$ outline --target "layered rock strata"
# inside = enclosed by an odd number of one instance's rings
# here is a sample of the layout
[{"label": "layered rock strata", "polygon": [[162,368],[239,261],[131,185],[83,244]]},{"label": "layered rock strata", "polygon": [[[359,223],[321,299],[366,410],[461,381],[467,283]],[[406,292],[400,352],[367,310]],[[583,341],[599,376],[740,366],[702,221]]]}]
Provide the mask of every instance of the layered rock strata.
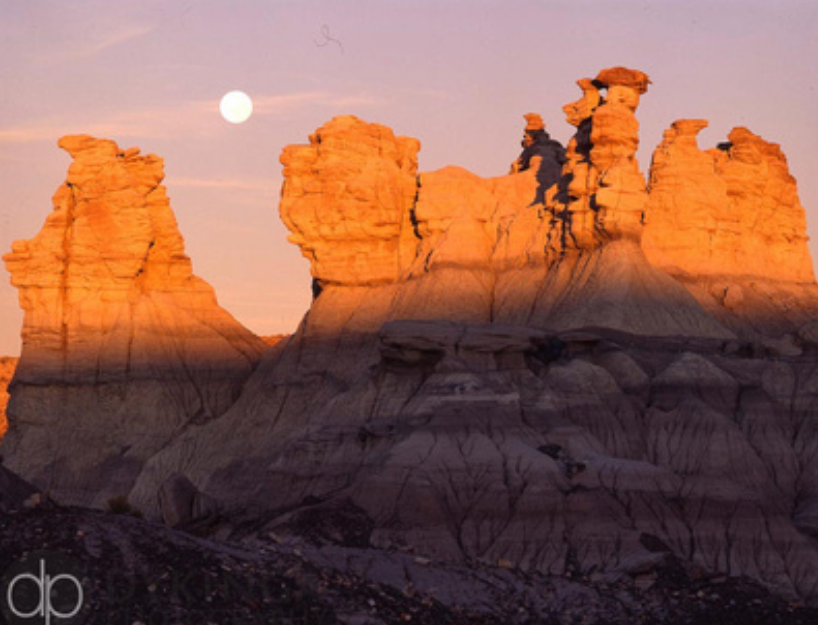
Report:
[{"label": "layered rock strata", "polygon": [[805,212],[799,201],[795,180],[789,172],[786,158],[777,144],[768,142],[744,128],[733,128],[727,142],[708,150],[698,149],[697,134],[708,125],[706,120],[677,120],[664,134],[663,140],[654,153],[650,174],[649,200],[643,247],[651,263],[665,271],[687,286],[705,308],[726,325],[769,334],[779,334],[794,326],[803,326],[816,317],[818,296],[807,242]]},{"label": "layered rock strata", "polygon": [[25,310],[22,352],[8,409],[11,426],[2,447],[10,467],[40,487],[53,492],[65,503],[101,504],[109,497],[127,493],[146,458],[182,430],[220,415],[233,403],[266,345],[218,305],[212,288],[194,275],[165,192],[162,160],[154,155],[141,156],[137,147],[122,151],[114,142],[82,135],[64,137],[58,144],[74,158],[65,183],[55,193],[52,211],[39,234],[31,240],[16,242],[4,259]]},{"label": "layered rock strata", "polygon": [[[674,561],[711,575],[750,576],[789,598],[818,603],[818,434],[816,427],[818,331],[801,323],[815,299],[810,277],[788,267],[779,290],[773,272],[753,278],[774,296],[798,293],[788,305],[801,312],[779,316],[771,307],[770,323],[759,325],[755,299],[729,294],[731,304],[717,312],[700,291],[712,276],[673,268],[693,261],[664,237],[648,237],[662,222],[661,207],[686,206],[688,194],[671,184],[680,157],[673,152],[651,178],[650,194],[637,162],[638,126],[634,112],[650,81],[639,71],[617,67],[578,82],[584,96],[564,110],[577,129],[558,180],[538,199],[536,156],[513,174],[485,180],[457,166],[417,175],[417,142],[352,117],[335,118],[314,133],[308,145],[285,148],[281,215],[312,267],[315,298],[297,333],[268,350],[234,404],[217,418],[180,426],[176,435],[143,465],[129,495],[149,516],[173,524],[193,523],[204,514],[225,533],[280,538],[304,528],[332,542],[526,573],[589,578],[606,583],[653,574]],[[777,193],[724,174],[736,200],[731,211],[750,205],[762,216]],[[802,259],[806,249],[796,203],[787,208],[792,247]],[[783,183],[782,169],[761,159],[758,172]],[[725,246],[713,244],[713,254],[727,254]],[[705,201],[706,212],[724,208]]]},{"label": "layered rock strata", "polygon": [[511,214],[495,247],[494,260],[498,270],[494,294],[493,319],[500,322],[558,329],[599,326],[652,335],[731,336],[730,332],[705,312],[683,287],[647,262],[640,245],[648,196],[636,157],[639,124],[634,114],[650,80],[643,72],[622,68],[601,71],[597,78],[577,81],[584,95],[577,101],[564,107],[568,122],[578,128],[567,147],[562,176],[540,211],[520,211]]},{"label": "layered rock strata", "polygon": [[748,575],[790,598],[818,599],[818,432],[815,427],[817,344],[800,358],[773,357],[757,344],[707,339],[648,338],[599,330],[550,334],[532,328],[425,321],[387,323],[380,332],[378,359],[364,370],[351,360],[320,373],[297,361],[310,353],[302,336],[300,347],[272,352],[232,411],[198,431],[190,431],[150,461],[133,495],[147,500],[169,469],[182,474],[233,516],[238,526],[255,523],[260,535],[282,535],[304,525],[331,536],[338,532],[320,521],[341,515],[363,531],[359,544],[387,550],[409,549],[426,557],[449,562],[475,562],[555,575],[594,575],[601,580],[638,577],[676,557],[709,574]]},{"label": "layered rock strata", "polygon": [[[738,301],[730,318],[711,315],[694,287],[642,249],[651,199],[635,158],[639,128],[633,113],[649,82],[644,73],[615,67],[579,84],[584,96],[565,110],[576,129],[560,179],[536,205],[536,166],[487,180],[454,166],[419,175],[413,184],[416,144],[354,118],[337,118],[319,129],[309,146],[286,149],[282,215],[312,266],[317,295],[297,334],[270,351],[230,412],[202,428],[186,432],[148,463],[132,495],[145,502],[180,476],[243,523],[280,535],[307,526],[327,537],[347,534],[321,521],[340,516],[356,526],[356,545],[408,551],[447,561],[474,562],[557,575],[588,575],[604,581],[643,575],[675,557],[712,574],[749,575],[791,598],[818,601],[818,546],[816,542],[818,447],[814,400],[818,342],[788,317],[766,337],[743,315]],[[381,240],[362,244],[359,233],[377,231]]]}]

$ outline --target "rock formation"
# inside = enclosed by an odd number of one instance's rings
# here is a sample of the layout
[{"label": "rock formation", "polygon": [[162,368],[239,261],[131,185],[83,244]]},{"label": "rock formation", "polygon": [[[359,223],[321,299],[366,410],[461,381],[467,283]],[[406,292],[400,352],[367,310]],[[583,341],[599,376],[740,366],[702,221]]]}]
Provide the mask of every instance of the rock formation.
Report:
[{"label": "rock formation", "polygon": [[[301,532],[344,548],[371,549],[373,560],[398,552],[444,563],[608,583],[657,577],[672,563],[704,575],[750,576],[786,597],[818,604],[818,329],[806,323],[818,298],[804,259],[809,259],[796,189],[776,149],[745,132],[735,132],[728,149],[702,154],[691,142],[697,123],[675,125],[655,158],[649,188],[636,161],[639,127],[634,113],[650,82],[644,72],[618,67],[577,82],[584,96],[564,109],[577,131],[567,147],[559,180],[540,194],[536,154],[511,174],[485,180],[457,166],[417,175],[418,142],[350,116],[335,118],[310,136],[310,144],[285,148],[281,215],[312,268],[315,298],[298,331],[268,350],[230,408],[193,423],[177,416],[177,430],[139,467],[128,496],[150,517],[185,526],[219,509],[219,532],[262,543],[274,536],[285,542]],[[789,264],[745,271],[740,258],[771,242],[793,256]],[[699,270],[691,244],[723,264],[714,274]],[[541,130],[541,120],[529,115],[526,135]],[[703,188],[693,199],[690,183]]]},{"label": "rock formation", "polygon": [[58,494],[63,502],[101,505],[110,496],[127,493],[144,460],[181,430],[216,417],[230,407],[266,345],[218,306],[212,288],[194,275],[164,189],[162,160],[153,155],[141,156],[137,147],[122,151],[113,142],[85,136],[66,136],[58,144],[74,158],[66,180],[53,197],[54,208],[40,233],[31,240],[14,242],[12,253],[3,256],[24,310],[23,347],[9,409],[11,426],[3,446],[10,467],[37,485]]},{"label": "rock formation", "polygon": [[390,129],[374,124],[364,124],[353,117],[340,117],[316,131],[310,138],[310,146],[289,146],[281,153],[285,179],[280,208],[281,218],[293,233],[289,238],[311,262],[313,275],[319,288],[327,284],[368,285],[396,281],[401,274],[402,244],[411,232],[410,212],[415,199],[418,141],[402,137],[395,137]]},{"label": "rock formation", "polygon": [[[647,91],[648,78],[644,73],[619,67],[602,71],[593,82],[586,79],[577,82],[583,91],[583,98],[564,107],[569,123],[577,127],[577,133],[568,145],[568,162],[563,172],[565,177],[555,210],[569,211],[570,219],[564,219],[564,238],[571,239],[565,243],[582,248],[590,246],[590,238],[641,238],[641,218],[647,202],[647,190],[636,159],[639,125],[635,115],[641,96]],[[604,98],[599,89],[608,90]]]},{"label": "rock formation", "polygon": [[494,296],[494,321],[557,329],[603,326],[641,334],[664,335],[730,336],[730,332],[703,311],[699,304],[675,281],[648,263],[640,246],[643,229],[642,218],[649,198],[636,159],[639,126],[634,113],[649,81],[644,73],[619,67],[601,72],[596,78],[577,81],[584,94],[581,99],[564,107],[568,121],[578,129],[568,145],[562,177],[539,214],[529,211],[513,212],[496,244],[495,261],[499,268]]},{"label": "rock formation", "polygon": [[0,442],[4,436],[8,428],[6,412],[9,396],[8,387],[14,374],[17,362],[17,358],[7,357],[0,357]]},{"label": "rock formation", "polygon": [[678,120],[665,132],[663,140],[654,153],[650,176],[650,196],[643,247],[650,261],[686,285],[708,311],[728,326],[750,328],[763,333],[779,333],[807,323],[818,314],[818,300],[810,255],[807,246],[805,212],[798,199],[795,179],[790,175],[786,158],[777,145],[766,141],[744,128],[733,128],[726,143],[705,151],[698,149],[696,134],[708,125],[706,120]]},{"label": "rock formation", "polygon": [[562,167],[566,160],[564,147],[557,141],[553,140],[545,129],[545,125],[540,115],[535,113],[524,114],[527,123],[524,132],[524,136],[521,143],[523,150],[517,160],[512,164],[511,173],[516,173],[534,167],[536,172],[538,187],[534,203],[545,203],[545,194],[552,186],[558,182],[562,174]]},{"label": "rock formation", "polygon": [[[259,536],[307,525],[323,535],[339,535],[320,520],[349,515],[363,532],[355,542],[388,550],[408,548],[447,562],[476,562],[556,575],[596,575],[600,580],[639,576],[673,557],[713,574],[749,575],[789,597],[818,601],[817,476],[818,439],[813,402],[818,345],[792,318],[783,317],[766,337],[742,314],[742,301],[716,319],[693,284],[643,252],[644,221],[652,202],[635,158],[639,128],[633,113],[649,82],[642,72],[616,68],[579,83],[584,96],[565,110],[576,127],[559,183],[547,190],[545,204],[532,204],[537,188],[535,167],[487,180],[455,167],[420,174],[413,188],[416,144],[354,118],[336,118],[313,135],[310,147],[286,148],[282,216],[312,264],[317,296],[298,333],[269,352],[236,404],[218,420],[184,434],[148,462],[131,496],[147,505],[168,480],[189,480],[188,491],[213,498],[242,524],[256,520]],[[359,257],[372,256],[372,274]]]},{"label": "rock formation", "polygon": [[[480,323],[496,322],[554,329],[601,325],[651,335],[690,334],[729,337],[733,334],[705,312],[683,286],[648,264],[640,247],[647,191],[635,157],[639,128],[633,113],[648,82],[643,73],[620,68],[600,74],[579,102],[565,108],[578,129],[568,148],[561,179],[543,190],[543,176],[565,157],[544,132],[542,120],[535,114],[527,115],[526,138],[516,173],[486,180],[455,166],[416,176],[418,141],[396,137],[386,128],[350,117],[337,117],[310,137],[310,146],[290,146],[282,152],[285,180],[280,208],[282,219],[293,232],[290,238],[310,260],[318,296],[306,321],[305,336],[375,333],[384,322],[395,319],[441,319]],[[598,89],[610,89],[609,99],[603,99]],[[604,283],[590,278],[605,273]]]}]

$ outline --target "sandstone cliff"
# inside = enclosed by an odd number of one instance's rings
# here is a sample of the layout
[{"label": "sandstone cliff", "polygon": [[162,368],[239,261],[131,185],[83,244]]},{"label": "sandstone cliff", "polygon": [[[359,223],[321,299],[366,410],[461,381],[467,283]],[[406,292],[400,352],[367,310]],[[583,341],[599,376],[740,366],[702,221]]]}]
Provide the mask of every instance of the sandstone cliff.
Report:
[{"label": "sandstone cliff", "polygon": [[55,492],[65,503],[102,504],[110,496],[127,493],[143,462],[180,430],[216,417],[231,405],[266,345],[218,306],[212,288],[194,275],[163,186],[163,162],[156,155],[141,156],[137,147],[122,151],[113,142],[85,136],[67,136],[58,144],[74,158],[65,183],[54,194],[53,209],[40,233],[31,240],[16,242],[4,259],[25,310],[22,352],[16,375],[16,384],[8,409],[11,427],[2,446],[10,467],[40,487]]},{"label": "sandstone cliff", "polygon": [[726,143],[705,151],[698,149],[696,134],[708,125],[706,120],[677,120],[665,133],[663,140],[654,153],[650,176],[650,198],[646,213],[647,224],[643,246],[650,261],[686,285],[706,310],[728,327],[776,335],[807,323],[818,315],[818,296],[807,242],[805,212],[799,201],[795,179],[790,175],[786,158],[778,145],[768,142],[744,128],[733,128]]},{"label": "sandstone cliff", "polygon": [[[457,166],[417,174],[418,142],[353,117],[337,117],[317,130],[306,145],[285,148],[281,216],[311,266],[315,298],[296,334],[268,349],[232,405],[197,418],[167,409],[177,428],[171,434],[149,416],[111,415],[111,427],[139,423],[151,445],[160,431],[163,448],[145,446],[133,467],[107,447],[96,457],[127,472],[130,498],[150,516],[181,527],[206,517],[221,532],[262,542],[305,531],[337,546],[414,552],[424,558],[608,583],[648,575],[672,561],[709,574],[748,575],[788,597],[818,603],[818,385],[818,334],[810,324],[818,297],[808,266],[803,212],[779,151],[742,130],[716,152],[700,153],[690,138],[696,124],[679,123],[664,137],[647,185],[636,159],[639,102],[651,83],[641,71],[615,67],[578,82],[583,96],[564,110],[576,133],[563,153],[545,142],[536,117],[527,117],[530,138],[511,174],[485,180]],[[107,384],[60,377],[64,399],[109,388]],[[35,302],[29,335],[50,326],[53,304]],[[756,266],[743,261],[764,244],[767,262]],[[705,270],[692,250],[718,261],[718,269]],[[51,422],[49,433],[76,426],[79,419]],[[41,432],[30,422],[20,421],[20,432]],[[23,250],[9,260],[13,272],[23,258]],[[214,377],[199,392],[221,387]],[[791,260],[776,267],[777,254]]]},{"label": "sandstone cliff", "polygon": [[[305,326],[305,336],[374,333],[386,321],[397,319],[443,319],[482,323],[494,322],[549,329],[566,329],[598,325],[649,335],[734,336],[708,313],[679,283],[647,262],[640,246],[648,194],[635,157],[639,128],[634,113],[648,82],[644,73],[621,69],[604,73],[584,87],[583,99],[565,108],[578,130],[564,154],[553,147],[536,116],[528,115],[523,153],[513,174],[485,180],[457,166],[416,176],[418,141],[394,136],[389,129],[350,117],[338,117],[312,134],[309,146],[289,146],[282,154],[285,178],[280,209],[283,220],[293,232],[290,238],[310,260],[318,296]],[[562,164],[561,177],[551,173]],[[600,89],[611,91],[603,100]]]},{"label": "sandstone cliff", "polygon": [[[565,110],[578,131],[567,147],[558,183],[540,190],[540,169],[549,152],[534,154],[509,175],[486,180],[456,166],[415,176],[417,143],[352,117],[336,118],[311,135],[310,145],[285,148],[281,215],[312,267],[316,297],[297,334],[268,352],[235,405],[219,419],[182,435],[148,462],[131,495],[166,518],[195,517],[201,499],[215,499],[242,527],[255,526],[259,537],[307,526],[332,541],[346,540],[331,518],[355,519],[358,544],[393,550],[408,549],[450,562],[477,562],[557,575],[593,575],[603,581],[638,576],[675,557],[708,572],[752,576],[785,595],[818,602],[818,439],[814,405],[818,343],[801,325],[816,303],[815,286],[799,259],[808,258],[802,212],[781,162],[764,166],[774,182],[750,186],[730,169],[731,152],[716,169],[736,200],[727,207],[705,199],[717,191],[703,189],[704,219],[715,223],[721,210],[768,215],[786,197],[780,240],[764,227],[745,249],[778,240],[795,254],[794,267],[766,267],[763,297],[771,300],[796,292],[795,311],[759,322],[759,298],[734,299],[717,312],[701,291],[711,276],[684,265],[685,256],[659,236],[662,207],[687,205],[689,186],[670,183],[672,167],[685,167],[671,154],[662,175],[656,158],[650,191],[635,159],[639,126],[634,113],[650,82],[644,73],[617,67],[578,82],[584,96]],[[175,492],[182,476],[188,487],[176,506],[151,504],[156,492]],[[753,141],[754,149],[775,160],[776,152]],[[730,248],[715,245],[712,254],[730,255]]]}]

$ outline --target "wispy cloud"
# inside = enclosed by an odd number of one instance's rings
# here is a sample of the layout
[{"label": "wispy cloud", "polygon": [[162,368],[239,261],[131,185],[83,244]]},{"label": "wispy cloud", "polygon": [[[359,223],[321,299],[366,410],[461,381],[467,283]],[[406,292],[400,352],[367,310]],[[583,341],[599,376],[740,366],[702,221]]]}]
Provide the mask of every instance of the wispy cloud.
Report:
[{"label": "wispy cloud", "polygon": [[276,190],[280,185],[280,181],[273,179],[269,180],[259,179],[240,178],[205,179],[186,177],[174,177],[170,184],[175,187],[196,188],[222,189],[235,190],[268,192],[272,190]]},{"label": "wispy cloud", "polygon": [[160,107],[149,107],[115,112],[92,119],[85,113],[69,115],[59,121],[53,118],[36,121],[32,121],[0,130],[0,143],[26,143],[44,141],[53,142],[65,134],[88,134],[93,136],[125,138],[166,136],[169,131],[184,132],[197,131],[200,135],[203,128],[207,129],[208,125],[203,123],[205,114],[212,114],[208,106],[199,101],[188,101]]},{"label": "wispy cloud", "polygon": [[[121,138],[144,138],[165,137],[170,133],[209,136],[224,130],[223,125],[212,123],[218,112],[218,99],[171,102],[162,105],[122,110],[92,119],[81,113],[72,118],[68,116],[63,120],[48,119],[16,125],[0,130],[0,144],[28,143],[45,141],[53,142],[65,134],[82,133],[97,136]],[[345,112],[351,107],[373,107],[385,104],[384,100],[364,94],[336,94],[318,91],[285,94],[263,95],[254,98],[254,116],[284,118],[304,108],[322,108]]]},{"label": "wispy cloud", "polygon": [[146,26],[132,25],[113,32],[107,33],[95,40],[88,41],[79,46],[74,53],[74,59],[89,58],[96,55],[109,48],[123,44],[127,42],[144,36],[156,30],[157,26]]},{"label": "wispy cloud", "polygon": [[254,106],[254,114],[263,115],[282,115],[287,114],[300,107],[315,106],[339,108],[350,107],[371,107],[386,104],[383,99],[364,94],[356,95],[333,94],[321,91],[310,91],[290,94],[265,95],[253,98]]},{"label": "wispy cloud", "polygon": [[73,31],[84,33],[83,37],[76,37],[62,44],[57,52],[52,45],[46,44],[40,49],[35,50],[29,61],[43,66],[59,66],[88,60],[112,48],[137,40],[159,29],[159,25],[135,24],[114,24],[107,26],[102,22],[97,28],[77,27]]}]

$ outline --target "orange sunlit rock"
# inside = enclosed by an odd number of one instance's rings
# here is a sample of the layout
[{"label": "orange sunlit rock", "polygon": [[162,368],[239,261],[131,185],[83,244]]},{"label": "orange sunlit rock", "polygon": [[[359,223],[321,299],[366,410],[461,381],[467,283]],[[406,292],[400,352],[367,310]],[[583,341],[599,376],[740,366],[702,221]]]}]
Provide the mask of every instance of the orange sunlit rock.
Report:
[{"label": "orange sunlit rock", "polygon": [[767,142],[744,128],[736,128],[729,134],[729,142],[715,149],[701,151],[697,145],[696,134],[708,124],[705,120],[680,120],[672,124],[654,154],[650,177],[650,202],[644,248],[652,262],[670,271],[681,271],[696,275],[734,275],[800,282],[813,282],[812,265],[807,246],[805,212],[798,199],[795,180],[789,173],[786,159],[778,145]]},{"label": "orange sunlit rock", "polygon": [[[749,576],[798,600],[818,601],[818,432],[815,421],[818,286],[804,270],[803,212],[779,149],[740,129],[731,133],[730,145],[704,153],[694,144],[702,119],[674,123],[656,154],[649,187],[636,160],[640,129],[635,113],[650,81],[642,71],[617,67],[578,82],[583,97],[564,109],[576,132],[566,150],[544,134],[544,119],[528,114],[521,153],[511,174],[485,179],[457,166],[416,174],[418,142],[353,117],[335,118],[311,136],[310,145],[285,147],[281,215],[311,266],[316,295],[297,332],[267,351],[249,377],[211,364],[246,335],[239,326],[214,322],[222,314],[192,275],[163,196],[157,162],[84,137],[64,143],[77,157],[46,230],[7,258],[27,307],[26,349],[12,400],[11,450],[28,462],[26,476],[69,502],[95,492],[127,495],[150,519],[260,537],[309,533],[328,546],[413,553],[451,564],[496,563],[535,574],[622,580],[672,567],[702,575]],[[771,268],[754,264],[753,252],[773,266],[780,250],[793,257]],[[694,254],[724,259],[717,274]],[[206,410],[214,396],[226,411]]]},{"label": "orange sunlit rock", "polygon": [[595,80],[584,79],[577,82],[583,93],[579,100],[563,107],[568,121],[578,129],[566,148],[566,159],[558,185],[545,194],[544,206],[538,211],[519,209],[510,215],[495,248],[495,258],[500,257],[503,270],[497,277],[494,290],[494,319],[500,322],[566,329],[587,326],[606,326],[637,333],[660,335],[692,333],[709,336],[730,336],[729,330],[707,314],[683,287],[648,262],[640,246],[643,229],[642,219],[648,199],[645,182],[636,159],[640,129],[634,113],[641,94],[646,90],[647,76],[638,70],[616,69],[602,72]]},{"label": "orange sunlit rock", "polygon": [[[305,333],[329,334],[370,332],[391,319],[443,319],[466,322],[501,322],[562,329],[605,324],[628,331],[650,334],[682,334],[693,332],[709,336],[733,336],[705,312],[681,285],[649,264],[640,246],[648,190],[636,159],[639,126],[634,111],[649,79],[639,70],[616,69],[579,82],[584,98],[565,109],[578,131],[565,150],[545,133],[545,122],[539,114],[527,113],[522,153],[507,176],[486,179],[454,166],[416,176],[417,140],[396,137],[389,129],[348,116],[335,118],[312,134],[309,146],[288,146],[281,155],[285,175],[280,211],[294,241],[310,261],[318,296],[306,321]],[[592,278],[606,271],[607,281]]]},{"label": "orange sunlit rock", "polygon": [[[78,135],[63,137],[58,144],[74,158],[65,181],[53,196],[53,209],[40,232],[31,240],[15,241],[12,252],[3,257],[24,310],[23,347],[9,409],[11,427],[5,441],[11,468],[62,492],[64,502],[90,503],[126,491],[143,458],[186,422],[213,418],[228,407],[267,345],[246,329],[217,304],[213,289],[193,272],[163,185],[163,160],[153,155],[140,155],[138,147],[122,151],[114,142]],[[82,470],[118,455],[123,457],[107,471],[94,473]],[[40,475],[48,463],[63,462],[63,471]]]},{"label": "orange sunlit rock", "polygon": [[14,374],[18,358],[8,357],[0,357],[0,442],[1,442],[8,428],[6,413],[6,409],[9,397],[8,390],[8,386]]},{"label": "orange sunlit rock", "polygon": [[736,313],[754,317],[759,324],[788,318],[798,324],[807,323],[816,311],[816,289],[807,241],[805,212],[799,201],[795,179],[790,175],[786,158],[777,144],[768,142],[745,128],[733,128],[726,143],[705,151],[697,146],[697,133],[708,125],[706,120],[677,120],[664,134],[663,140],[654,152],[650,175],[650,199],[646,211],[646,226],[643,247],[650,262],[686,283],[702,303],[720,317],[727,318]]},{"label": "orange sunlit rock", "polygon": [[[652,200],[636,159],[639,126],[634,113],[648,83],[642,72],[620,68],[579,83],[584,96],[565,110],[576,129],[556,180],[544,189],[541,174],[549,150],[525,151],[545,143],[537,117],[527,115],[523,151],[509,175],[485,179],[455,165],[421,174],[412,182],[397,162],[372,148],[372,137],[392,137],[379,126],[352,119],[323,126],[322,138],[340,132],[327,163],[312,161],[325,141],[285,149],[282,216],[310,262],[320,286],[299,330],[261,362],[233,410],[159,451],[131,493],[140,503],[183,483],[177,472],[230,510],[243,511],[250,500],[271,513],[288,510],[266,528],[292,532],[300,516],[310,528],[349,508],[371,528],[366,547],[393,549],[408,546],[449,562],[500,562],[545,574],[608,573],[647,569],[670,554],[710,574],[747,575],[806,598],[816,596],[818,515],[818,441],[811,403],[818,387],[814,359],[818,330],[799,321],[814,301],[814,283],[725,282],[651,263],[642,246]],[[398,203],[360,194],[353,204],[348,195],[360,178],[379,189],[405,188],[414,198],[400,214]],[[747,202],[748,191],[710,165],[714,186]],[[799,313],[768,311],[775,323],[758,318],[759,292]],[[670,184],[662,199],[682,211],[693,194]],[[373,273],[367,276],[349,255],[371,253]],[[384,205],[384,232],[363,229]],[[676,125],[688,144],[701,121]],[[363,176],[362,153],[368,154],[380,177]],[[322,235],[323,224],[334,224],[343,236]],[[188,502],[197,493],[185,483]],[[551,167],[563,151],[552,150]]]},{"label": "orange sunlit rock", "polygon": [[417,153],[420,147],[418,140],[395,136],[389,128],[375,124],[368,124],[352,116],[341,116],[333,119],[310,136],[310,145],[288,146],[281,155],[286,181],[282,190],[280,213],[283,221],[293,233],[289,238],[312,263],[312,275],[319,284],[363,285],[395,281],[401,273],[401,233],[406,234],[409,216],[416,192]]}]

